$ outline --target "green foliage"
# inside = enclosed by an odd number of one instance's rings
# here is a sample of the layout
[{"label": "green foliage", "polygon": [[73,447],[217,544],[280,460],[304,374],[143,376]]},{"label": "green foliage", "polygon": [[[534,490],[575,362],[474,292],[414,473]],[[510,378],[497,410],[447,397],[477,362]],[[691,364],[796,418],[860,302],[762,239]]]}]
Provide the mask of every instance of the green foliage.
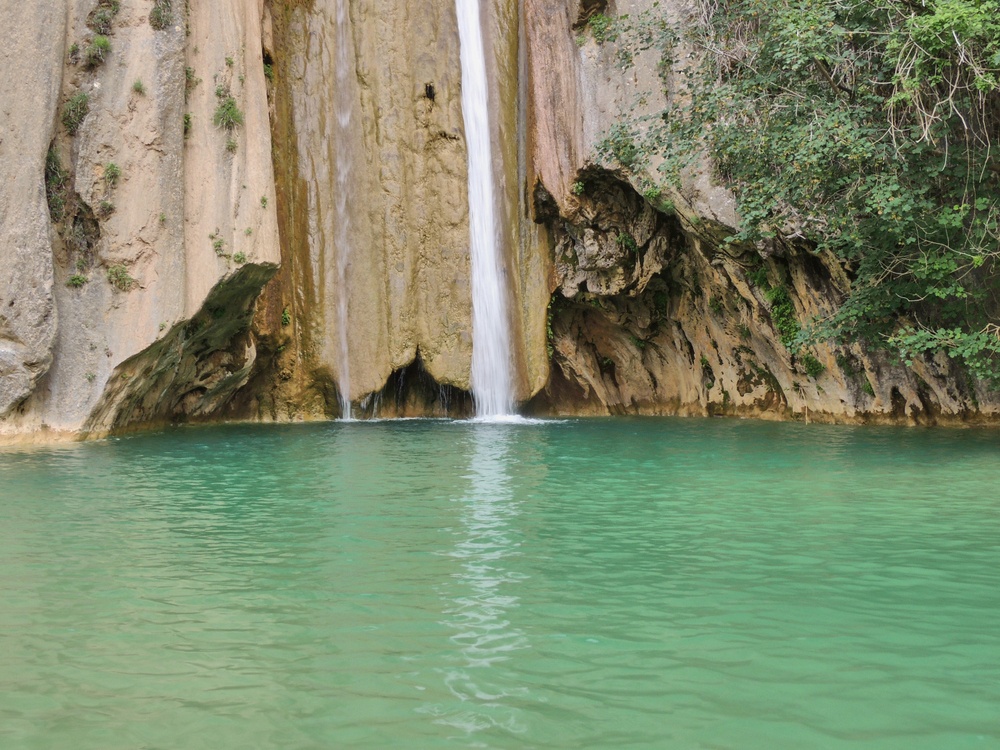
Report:
[{"label": "green foliage", "polygon": [[769,287],[766,267],[761,265],[748,271],[747,278],[755,287],[766,291]]},{"label": "green foliage", "polygon": [[213,121],[216,126],[224,128],[228,130],[232,130],[242,125],[244,121],[244,117],[235,100],[231,95],[225,94],[221,99],[214,114]]},{"label": "green foliage", "polygon": [[88,26],[98,34],[105,35],[110,34],[112,30],[114,18],[118,14],[120,7],[118,0],[101,0],[88,19]]},{"label": "green foliage", "polygon": [[106,35],[96,34],[87,46],[84,55],[84,59],[85,63],[88,68],[95,68],[102,64],[110,54],[111,50],[110,41]]},{"label": "green foliage", "polygon": [[121,171],[117,164],[113,162],[110,162],[104,166],[104,179],[109,189],[110,188],[115,188],[121,176]]},{"label": "green foliage", "polygon": [[80,92],[76,93],[69,99],[64,107],[62,117],[62,122],[68,133],[71,137],[77,133],[83,121],[89,112],[89,95],[85,92]]},{"label": "green foliage", "polygon": [[286,327],[290,325],[291,321],[291,317],[290,312],[287,306],[283,310],[281,316],[281,323],[282,327]]},{"label": "green foliage", "polygon": [[794,306],[789,296],[787,288],[783,286],[778,286],[768,290],[765,295],[771,306],[770,312],[773,324],[779,335],[781,341],[787,348],[791,349],[800,333],[801,327],[796,315]]},{"label": "green foliage", "polygon": [[815,379],[821,375],[827,368],[812,354],[807,353],[800,356],[799,359],[808,377]]},{"label": "green foliage", "polygon": [[274,68],[272,64],[268,63],[264,63],[263,70],[265,77],[268,81],[273,82],[274,80]]},{"label": "green foliage", "polygon": [[629,339],[633,346],[640,351],[643,351],[647,345],[646,341],[634,335],[629,334]]},{"label": "green foliage", "polygon": [[[672,97],[668,108],[651,119],[626,118],[612,129],[600,146],[602,156],[628,168],[652,154],[660,158],[662,179],[679,186],[684,170],[709,153],[722,182],[734,190],[743,224],[731,241],[751,244],[779,240],[839,261],[850,280],[850,288],[836,313],[799,334],[793,311],[782,299],[771,300],[773,318],[783,340],[859,340],[895,350],[906,359],[942,352],[965,364],[975,377],[1000,381],[1000,331],[991,323],[1000,316],[1000,156],[995,142],[1000,129],[1000,0],[933,0],[911,3],[898,0],[725,0],[703,4],[699,23],[672,28],[662,7],[616,25],[620,46],[630,52],[655,47],[666,62],[690,48],[698,52],[676,68],[684,80],[685,95]],[[767,273],[761,268],[747,274],[758,289],[767,290]]]},{"label": "green foliage", "polygon": [[724,311],[724,306],[722,300],[716,296],[712,296],[709,300],[708,305],[711,311],[717,315],[722,315]]},{"label": "green foliage", "polygon": [[55,222],[60,222],[65,218],[67,203],[69,199],[69,173],[63,169],[58,153],[53,147],[49,149],[46,159],[45,174],[46,196],[51,219]]},{"label": "green foliage", "polygon": [[225,243],[218,228],[214,232],[209,234],[209,238],[212,242],[213,249],[217,256],[221,256],[225,255]]},{"label": "green foliage", "polygon": [[190,135],[193,125],[193,117],[191,113],[185,113],[183,116],[183,134],[186,139]]},{"label": "green foliage", "polygon": [[146,91],[143,83],[141,79],[136,79],[133,83],[132,87],[132,91],[139,95],[145,95]]},{"label": "green foliage", "polygon": [[233,255],[233,259],[235,263],[241,264],[245,264],[247,261],[247,255],[243,252],[238,252]]},{"label": "green foliage", "polygon": [[1000,332],[995,324],[988,324],[982,330],[969,332],[960,328],[918,329],[911,327],[903,327],[890,339],[890,343],[899,349],[907,365],[911,365],[914,358],[922,353],[943,351],[951,358],[961,360],[975,377],[997,383],[1000,378]]},{"label": "green foliage", "polygon": [[186,102],[190,93],[202,80],[196,76],[194,68],[188,65],[185,69],[185,100]]},{"label": "green foliage", "polygon": [[600,44],[609,41],[615,41],[617,35],[614,20],[608,16],[602,13],[596,13],[588,19],[588,24],[593,34],[595,40]]},{"label": "green foliage", "polygon": [[611,127],[607,136],[598,145],[598,153],[606,160],[615,162],[625,169],[629,169],[635,166],[639,160],[640,154],[639,148],[636,142],[636,134],[624,123],[616,123]]},{"label": "green foliage", "polygon": [[616,237],[616,244],[630,255],[635,256],[639,256],[639,248],[634,238],[628,233],[620,230]]},{"label": "green foliage", "polygon": [[234,65],[234,61],[232,57],[226,56],[225,61],[226,66],[232,68]]},{"label": "green foliage", "polygon": [[581,181],[575,181],[571,187],[571,191],[574,195],[579,196],[583,195],[586,189],[585,184]]},{"label": "green foliage", "polygon": [[262,196],[260,200],[261,207],[265,209],[267,208],[268,204],[268,200],[266,196]]},{"label": "green foliage", "polygon": [[156,0],[152,9],[149,15],[149,22],[151,27],[156,30],[165,30],[172,22],[172,13],[171,0]]},{"label": "green foliage", "polygon": [[79,288],[85,285],[89,280],[87,276],[80,274],[74,274],[68,279],[67,286],[74,288]]},{"label": "green foliage", "polygon": [[98,218],[105,219],[111,216],[116,208],[111,201],[106,200],[102,200],[98,205],[96,212],[95,212]]},{"label": "green foliage", "polygon": [[228,137],[226,144],[226,151],[231,154],[235,154],[238,148],[238,143],[234,137]]},{"label": "green foliage", "polygon": [[108,8],[98,8],[91,18],[91,27],[96,32],[103,35],[109,34],[112,31],[113,15]]},{"label": "green foliage", "polygon": [[121,264],[116,264],[109,267],[107,271],[107,277],[112,286],[123,292],[129,292],[137,283],[136,279],[130,276],[125,265]]}]

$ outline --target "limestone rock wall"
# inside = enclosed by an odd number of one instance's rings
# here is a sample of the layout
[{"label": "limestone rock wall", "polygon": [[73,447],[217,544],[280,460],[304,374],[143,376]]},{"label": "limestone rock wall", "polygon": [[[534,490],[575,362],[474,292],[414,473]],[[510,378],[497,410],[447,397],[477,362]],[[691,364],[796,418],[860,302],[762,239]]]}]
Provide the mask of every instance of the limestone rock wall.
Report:
[{"label": "limestone rock wall", "polygon": [[[263,377],[248,409],[259,418],[275,419],[338,415],[337,394],[349,382],[349,399],[371,413],[388,382],[415,364],[442,387],[468,391],[472,343],[466,151],[462,111],[460,50],[454,2],[346,0],[316,0],[310,3],[273,3],[273,53],[277,72],[273,109],[284,263],[256,325],[272,356],[272,374]],[[519,147],[524,109],[518,79],[521,55],[517,1],[489,2],[484,22],[491,90],[497,180],[514,314],[515,348],[520,397],[527,400],[547,378],[544,332],[549,252],[532,223],[522,220],[528,210],[521,188],[525,156]],[[338,42],[345,36],[353,64],[346,77],[338,67]],[[383,399],[377,406],[381,415],[394,414],[394,406]],[[346,327],[348,373],[342,372],[344,359],[342,327]],[[346,325],[338,319],[346,307]]]},{"label": "limestone rock wall", "polygon": [[[460,49],[453,1],[414,0],[53,0],[0,5],[0,20],[19,30],[0,51],[5,73],[0,94],[0,440],[95,435],[178,420],[226,418],[281,420],[336,417],[342,389],[363,415],[466,413],[472,343],[466,160],[460,90]],[[740,223],[732,194],[714,182],[708,160],[688,172],[680,188],[649,192],[657,163],[641,174],[602,161],[595,146],[624,113],[655,114],[684,89],[678,69],[661,72],[655,51],[623,69],[613,42],[595,40],[587,21],[593,13],[638,14],[655,0],[483,0],[499,205],[510,294],[518,397],[529,411],[544,413],[732,414],[845,421],[926,422],[994,421],[1000,411],[998,396],[972,384],[947,360],[923,360],[909,370],[857,344],[791,352],[782,341],[781,319],[805,320],[831,311],[849,283],[835,263],[784,242],[721,251],[719,240]],[[693,10],[681,0],[659,5],[680,22]],[[351,372],[341,371],[345,346]]]},{"label": "limestone rock wall", "polygon": [[[0,434],[74,435],[121,423],[106,396],[126,374],[124,365],[200,314],[210,293],[250,268],[267,278],[280,260],[275,210],[268,113],[260,45],[263,3],[228,0],[208,4],[143,0],[60,0],[46,3],[5,3],[1,12],[12,26],[24,30],[8,56],[2,101],[5,108],[4,161],[16,167],[3,172],[0,229],[0,296],[9,310],[0,319]],[[201,387],[180,377],[171,380],[170,392],[157,392],[137,421],[184,417],[184,389]],[[230,94],[242,116],[242,124],[230,131],[213,123],[216,107]],[[129,391],[153,391],[153,382],[133,381]],[[239,315],[237,310],[216,309],[215,316]],[[154,28],[150,14],[159,6]]]},{"label": "limestone rock wall", "polygon": [[[603,162],[596,145],[624,115],[654,115],[665,108],[669,96],[683,96],[683,80],[676,69],[661,74],[657,51],[642,53],[632,67],[622,65],[615,42],[595,40],[586,22],[593,13],[636,15],[655,6],[654,0],[544,2],[524,0],[529,79],[528,185],[534,199],[534,219],[552,231],[554,267],[548,330],[553,361],[552,378],[530,407],[541,413],[737,414],[767,418],[801,418],[831,421],[949,423],[992,421],[1000,414],[998,395],[970,382],[947,358],[919,360],[910,370],[856,343],[791,352],[783,342],[778,320],[805,321],[831,313],[850,283],[832,259],[818,257],[787,242],[722,251],[719,240],[740,223],[733,195],[713,181],[707,159],[687,173],[679,188],[647,192],[657,180],[655,159],[644,173]],[[695,8],[680,0],[657,6],[681,24]]]},{"label": "limestone rock wall", "polygon": [[0,419],[5,418],[18,403],[30,394],[51,365],[53,345],[57,328],[57,313],[53,296],[53,273],[50,225],[45,192],[45,161],[60,91],[60,70],[64,49],[66,9],[59,4],[6,3],[0,14],[8,29],[20,29],[0,51],[4,74],[0,79],[0,164],[4,165],[4,179],[0,180],[0,358]]}]

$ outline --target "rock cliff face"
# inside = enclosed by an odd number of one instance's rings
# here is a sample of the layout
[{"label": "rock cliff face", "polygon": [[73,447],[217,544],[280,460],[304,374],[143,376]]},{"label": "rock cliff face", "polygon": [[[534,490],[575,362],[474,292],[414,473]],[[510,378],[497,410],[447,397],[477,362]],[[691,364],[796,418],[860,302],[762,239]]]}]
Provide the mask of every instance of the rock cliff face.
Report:
[{"label": "rock cliff face", "polygon": [[[311,3],[274,3],[273,48],[276,75],[274,119],[280,215],[282,219],[283,270],[268,295],[268,314],[258,317],[258,329],[271,344],[272,364],[248,406],[254,416],[269,419],[338,415],[338,391],[370,414],[443,412],[449,397],[468,390],[472,342],[466,161],[460,91],[461,63],[454,3],[407,0],[389,4],[351,0],[317,0]],[[527,399],[544,383],[547,372],[544,345],[547,249],[534,240],[538,232],[522,233],[524,206],[518,175],[518,4],[508,0],[489,4],[495,141],[506,145],[495,154],[506,231],[503,238],[520,319],[514,328],[528,332],[516,346],[520,398]],[[421,391],[428,377],[442,388],[441,393],[409,393],[411,385]]]},{"label": "rock cliff face", "polygon": [[[783,329],[832,313],[849,283],[835,261],[809,253],[790,240],[723,251],[721,239],[734,233],[740,222],[731,193],[713,182],[709,163],[689,172],[679,190],[659,190],[654,161],[647,173],[605,163],[595,147],[627,113],[654,115],[665,108],[667,96],[684,95],[676,71],[661,72],[657,51],[642,53],[624,72],[615,43],[595,39],[586,22],[595,13],[636,15],[655,6],[653,0],[632,0],[553,3],[525,0],[529,76],[531,167],[528,186],[534,197],[534,218],[550,229],[554,245],[554,292],[549,316],[554,367],[551,380],[531,405],[542,413],[742,414],[767,418],[810,418],[824,421],[919,423],[991,421],[1000,407],[996,394],[970,382],[948,359],[916,361],[910,370],[858,344],[792,352],[783,343]],[[682,1],[658,5],[681,24],[695,10]]]},{"label": "rock cliff face", "polygon": [[[227,418],[286,420],[338,416],[344,397],[364,414],[460,414],[467,411],[471,339],[466,160],[460,93],[460,51],[453,2],[349,0],[56,0],[44,3],[7,3],[0,14],[18,32],[0,52],[5,72],[0,88],[0,397],[0,439],[93,435],[179,420]],[[740,223],[731,194],[712,182],[710,165],[692,171],[680,191],[650,192],[650,176],[603,162],[595,147],[625,111],[655,113],[677,89],[668,71],[666,91],[653,52],[623,73],[613,42],[597,42],[586,23],[593,13],[639,13],[654,0],[491,0],[484,2],[498,187],[511,295],[518,397],[534,412],[728,414],[849,421],[971,421],[995,419],[1000,401],[942,361],[921,361],[911,371],[857,345],[792,354],[782,342],[782,326],[831,311],[848,283],[835,264],[783,242],[722,252],[719,240]],[[680,22],[689,10],[678,1],[668,7]]]},{"label": "rock cliff face", "polygon": [[[248,277],[258,280],[253,296],[280,261],[261,46],[262,3],[232,0],[184,8],[182,2],[63,2],[6,4],[2,13],[18,15],[8,21],[25,32],[5,54],[3,162],[15,165],[1,186],[0,262],[2,269],[0,333],[0,432],[7,434],[102,434],[113,426],[171,420],[197,413],[219,383],[231,394],[252,363],[252,348],[238,363],[194,351],[190,325],[202,317],[237,319],[249,309],[245,293]],[[131,377],[170,346],[180,360],[197,359],[165,380]],[[213,126],[216,109],[231,96],[243,124],[230,130]],[[120,414],[117,408],[126,392],[144,408]]]}]

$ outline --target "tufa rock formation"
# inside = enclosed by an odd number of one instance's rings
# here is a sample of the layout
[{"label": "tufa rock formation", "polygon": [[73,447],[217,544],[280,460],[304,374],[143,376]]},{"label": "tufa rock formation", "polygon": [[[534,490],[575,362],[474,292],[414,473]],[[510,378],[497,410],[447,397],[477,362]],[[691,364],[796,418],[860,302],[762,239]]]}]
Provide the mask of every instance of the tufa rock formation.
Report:
[{"label": "tufa rock formation", "polygon": [[[54,0],[44,3],[7,3],[0,15],[16,33],[0,53],[6,74],[0,85],[0,391],[0,441],[92,436],[170,422],[215,419],[288,420],[336,417],[344,396],[366,414],[467,414],[471,344],[466,176],[458,35],[452,2],[345,0]],[[847,282],[835,263],[779,241],[768,247],[720,248],[739,222],[732,195],[712,181],[709,163],[691,171],[680,191],[651,191],[652,174],[606,163],[596,148],[624,112],[654,113],[681,90],[675,70],[662,77],[654,51],[623,72],[613,42],[596,40],[587,22],[595,13],[639,13],[654,0],[497,0],[485,3],[497,180],[515,332],[514,360],[519,397],[529,411],[547,414],[725,414],[856,422],[975,422],[995,419],[999,400],[943,360],[917,361],[910,370],[858,345],[792,353],[783,342],[788,326],[834,310]],[[666,7],[681,22],[691,10],[679,0]]]}]

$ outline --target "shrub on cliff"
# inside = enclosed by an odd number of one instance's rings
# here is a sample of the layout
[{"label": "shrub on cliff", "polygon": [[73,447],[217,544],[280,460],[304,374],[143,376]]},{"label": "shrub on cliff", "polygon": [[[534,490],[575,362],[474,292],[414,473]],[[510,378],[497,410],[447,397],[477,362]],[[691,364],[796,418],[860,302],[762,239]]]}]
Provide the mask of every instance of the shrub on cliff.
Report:
[{"label": "shrub on cliff", "polygon": [[75,135],[89,111],[89,95],[85,92],[78,92],[69,99],[63,109],[62,122],[69,135]]},{"label": "shrub on cliff", "polygon": [[85,63],[89,68],[93,68],[102,64],[110,54],[111,48],[110,41],[107,36],[98,34],[94,36],[88,45],[85,52]]},{"label": "shrub on cliff", "polygon": [[[893,349],[907,359],[920,352],[943,352],[965,363],[976,376],[1000,381],[1000,331],[992,323],[1000,312],[1000,170],[996,139],[1000,131],[1000,1],[932,0],[921,4],[890,0],[725,0],[702,3],[696,19],[682,27],[671,26],[663,9],[617,22],[623,60],[656,46],[688,95],[672,96],[668,109],[652,120],[625,119],[604,143],[605,157],[626,167],[639,168],[654,154],[662,158],[662,178],[677,185],[684,169],[708,152],[722,181],[735,192],[743,223],[733,242],[778,241],[839,259],[852,285],[834,316],[814,323],[798,338],[863,339]],[[636,152],[617,153],[629,137],[636,143]]]},{"label": "shrub on cliff", "polygon": [[170,25],[173,19],[172,14],[172,7],[171,0],[156,0],[152,9],[149,15],[149,20],[150,26],[156,30],[164,30]]},{"label": "shrub on cliff", "polygon": [[231,95],[222,96],[212,119],[216,127],[222,127],[228,130],[232,130],[242,125],[244,121],[244,117],[235,100]]}]

